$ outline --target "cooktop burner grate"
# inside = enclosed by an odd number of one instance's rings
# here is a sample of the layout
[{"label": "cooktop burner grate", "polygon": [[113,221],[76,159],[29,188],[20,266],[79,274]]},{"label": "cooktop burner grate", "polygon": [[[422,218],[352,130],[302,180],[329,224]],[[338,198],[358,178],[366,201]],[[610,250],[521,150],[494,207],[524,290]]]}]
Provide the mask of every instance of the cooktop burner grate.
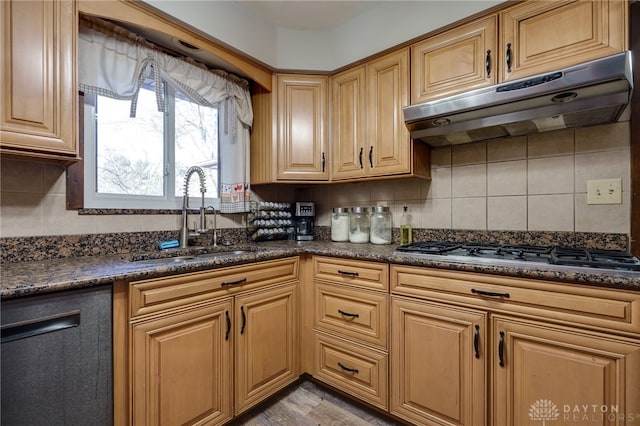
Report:
[{"label": "cooktop burner grate", "polygon": [[545,263],[549,264],[596,268],[617,269],[640,271],[640,261],[628,252],[613,250],[602,250],[562,247],[550,247],[526,245],[504,245],[489,243],[462,243],[443,241],[422,241],[397,247],[397,253],[407,253],[443,256],[473,257],[473,258]]},{"label": "cooktop burner grate", "polygon": [[601,268],[616,268],[640,271],[640,261],[628,252],[611,250],[591,250],[576,248],[556,247],[552,249],[550,263],[560,265],[566,265],[581,266]]}]

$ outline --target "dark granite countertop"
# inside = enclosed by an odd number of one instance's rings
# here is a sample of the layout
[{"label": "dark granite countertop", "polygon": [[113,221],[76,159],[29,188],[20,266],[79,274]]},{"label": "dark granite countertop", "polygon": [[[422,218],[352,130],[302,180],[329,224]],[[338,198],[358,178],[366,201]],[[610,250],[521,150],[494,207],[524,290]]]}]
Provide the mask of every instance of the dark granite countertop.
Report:
[{"label": "dark granite countertop", "polygon": [[211,249],[178,249],[165,252],[153,252],[128,255],[90,256],[32,262],[24,262],[3,264],[0,273],[0,297],[7,298],[99,285],[119,280],[138,280],[168,275],[199,271],[295,255],[304,253],[383,262],[444,269],[511,276],[636,291],[640,291],[640,272],[635,272],[515,262],[503,262],[462,259],[452,259],[448,257],[437,258],[406,254],[394,255],[397,245],[386,245],[335,243],[328,241],[294,242],[279,241],[220,248],[214,250],[229,250],[246,249],[244,253],[213,257],[195,257],[177,262],[157,261],[153,259],[170,255],[190,255],[211,251]]}]

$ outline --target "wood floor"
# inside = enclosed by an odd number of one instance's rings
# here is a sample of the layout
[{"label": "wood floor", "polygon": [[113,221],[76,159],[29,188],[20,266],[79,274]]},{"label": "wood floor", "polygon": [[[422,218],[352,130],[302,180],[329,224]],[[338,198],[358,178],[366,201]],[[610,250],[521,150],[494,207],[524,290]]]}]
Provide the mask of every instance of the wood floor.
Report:
[{"label": "wood floor", "polygon": [[295,386],[287,390],[274,400],[253,410],[234,421],[232,425],[255,426],[274,426],[278,425],[289,426],[391,426],[403,424],[358,404],[310,380],[304,380]]}]

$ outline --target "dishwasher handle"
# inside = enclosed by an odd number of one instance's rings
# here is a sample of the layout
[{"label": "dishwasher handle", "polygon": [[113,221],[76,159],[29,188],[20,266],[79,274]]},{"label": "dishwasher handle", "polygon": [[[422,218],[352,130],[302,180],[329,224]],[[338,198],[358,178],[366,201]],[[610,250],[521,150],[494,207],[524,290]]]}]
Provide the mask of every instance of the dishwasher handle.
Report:
[{"label": "dishwasher handle", "polygon": [[59,331],[70,328],[77,327],[80,325],[80,311],[77,310],[69,312],[23,321],[3,325],[0,329],[1,343],[5,343],[17,340],[36,336],[51,332]]}]

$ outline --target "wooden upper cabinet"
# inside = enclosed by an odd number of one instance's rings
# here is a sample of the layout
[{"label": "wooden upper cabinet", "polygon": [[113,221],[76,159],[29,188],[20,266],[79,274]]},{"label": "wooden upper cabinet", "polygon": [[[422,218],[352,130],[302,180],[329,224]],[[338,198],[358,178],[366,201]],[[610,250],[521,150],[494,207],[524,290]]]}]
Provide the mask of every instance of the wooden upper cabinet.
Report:
[{"label": "wooden upper cabinet", "polygon": [[[500,81],[512,80],[569,66],[621,52],[628,48],[628,2],[616,0],[575,0],[571,1],[526,1],[506,9],[500,13]],[[511,65],[506,64],[510,44]]]},{"label": "wooden upper cabinet", "polygon": [[413,45],[411,49],[412,73],[411,80],[411,103],[415,104],[429,101],[454,94],[495,84],[497,81],[496,62],[498,58],[497,43],[497,16],[493,15],[445,32]]},{"label": "wooden upper cabinet", "polygon": [[429,148],[420,143],[414,145],[405,126],[402,110],[409,103],[409,49],[405,48],[337,74],[331,78],[331,94],[332,180],[349,180],[390,176],[411,176],[429,177]]},{"label": "wooden upper cabinet", "polygon": [[416,104],[441,98],[495,84],[551,71],[621,52],[628,48],[628,2],[613,0],[565,0],[561,1],[522,1],[495,14],[486,16],[428,38],[411,46],[412,63],[411,103]]},{"label": "wooden upper cabinet", "polygon": [[367,139],[370,144],[366,159],[370,167],[369,176],[381,176],[411,172],[411,160],[409,132],[404,123],[403,109],[409,102],[409,49],[407,48],[382,57],[368,63],[366,68],[367,90]]},{"label": "wooden upper cabinet", "polygon": [[318,181],[329,180],[329,170],[326,136],[328,77],[290,74],[280,74],[276,76],[277,152],[277,159],[278,167],[277,180],[304,181]]},{"label": "wooden upper cabinet", "polygon": [[0,59],[0,72],[2,88],[2,103],[0,123],[0,152],[27,156],[71,160],[77,158],[77,121],[78,111],[76,75],[77,6],[75,1],[68,0],[44,1],[5,1],[0,4],[0,20],[2,27],[0,34],[0,43],[3,53]]},{"label": "wooden upper cabinet", "polygon": [[366,96],[365,66],[359,66],[340,73],[331,78],[331,148],[332,178],[337,180],[364,177],[367,173],[365,160]]}]

